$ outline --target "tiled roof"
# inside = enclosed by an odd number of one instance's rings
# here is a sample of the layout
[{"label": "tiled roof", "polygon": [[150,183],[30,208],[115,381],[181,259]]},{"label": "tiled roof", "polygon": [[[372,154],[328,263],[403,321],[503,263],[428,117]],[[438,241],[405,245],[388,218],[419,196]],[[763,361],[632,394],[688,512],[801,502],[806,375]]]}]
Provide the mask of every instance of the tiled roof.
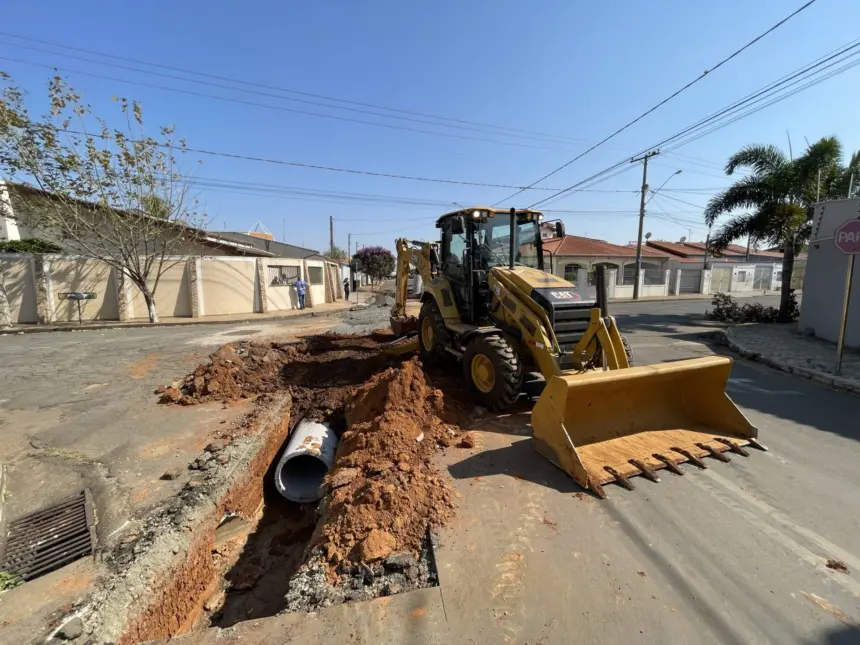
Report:
[{"label": "tiled roof", "polygon": [[[561,256],[614,256],[635,257],[636,252],[634,247],[616,245],[602,240],[570,235],[568,235],[561,239],[544,240],[543,244],[544,248],[554,254]],[[643,254],[656,257],[668,257],[667,254],[651,250],[646,251],[643,246]]]}]

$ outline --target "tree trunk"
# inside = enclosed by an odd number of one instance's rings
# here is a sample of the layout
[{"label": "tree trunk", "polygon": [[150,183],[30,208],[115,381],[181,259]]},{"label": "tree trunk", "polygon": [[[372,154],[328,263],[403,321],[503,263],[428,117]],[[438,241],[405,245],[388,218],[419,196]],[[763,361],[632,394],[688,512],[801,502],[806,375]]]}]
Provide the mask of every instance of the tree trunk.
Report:
[{"label": "tree trunk", "polygon": [[5,285],[5,275],[1,264],[0,267],[0,329],[5,328],[9,328],[12,326],[11,311]]},{"label": "tree trunk", "polygon": [[150,323],[157,323],[159,320],[156,307],[155,296],[148,288],[141,290],[148,309],[148,317]]},{"label": "tree trunk", "polygon": [[793,271],[795,255],[795,236],[791,234],[786,236],[784,243],[784,252],[782,265],[781,286],[779,316],[780,321],[787,322],[791,320],[790,313],[790,305],[791,283]]}]

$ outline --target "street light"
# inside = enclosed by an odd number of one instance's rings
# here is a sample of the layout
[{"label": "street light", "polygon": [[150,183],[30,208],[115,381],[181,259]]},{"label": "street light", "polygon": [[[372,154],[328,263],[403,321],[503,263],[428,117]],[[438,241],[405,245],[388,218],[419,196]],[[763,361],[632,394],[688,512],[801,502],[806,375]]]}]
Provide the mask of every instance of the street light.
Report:
[{"label": "street light", "polygon": [[651,196],[646,200],[646,204],[661,190],[674,176],[682,173],[682,169],[678,169],[667,178],[659,188],[651,192]]}]

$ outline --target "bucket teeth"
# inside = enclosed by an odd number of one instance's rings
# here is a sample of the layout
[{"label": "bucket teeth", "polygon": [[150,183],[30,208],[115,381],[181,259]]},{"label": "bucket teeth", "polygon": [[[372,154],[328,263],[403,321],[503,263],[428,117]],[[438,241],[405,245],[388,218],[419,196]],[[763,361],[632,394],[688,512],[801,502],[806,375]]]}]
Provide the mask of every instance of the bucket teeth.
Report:
[{"label": "bucket teeth", "polygon": [[657,483],[661,482],[659,476],[641,460],[632,459],[628,462],[641,470],[641,475],[653,482]]},{"label": "bucket teeth", "polygon": [[588,488],[593,492],[601,499],[605,499],[607,496],[603,488],[600,483],[592,478],[589,482]]},{"label": "bucket teeth", "polygon": [[747,457],[750,454],[739,445],[731,441],[721,437],[716,437],[715,440],[727,446],[731,452]]},{"label": "bucket teeth", "polygon": [[749,445],[760,450],[764,451],[768,451],[768,448],[760,442],[755,438],[747,438]]},{"label": "bucket teeth", "polygon": [[702,443],[696,443],[697,447],[707,451],[711,456],[720,461],[725,462],[730,462],[730,458],[712,446],[708,444]]},{"label": "bucket teeth", "polygon": [[613,468],[609,466],[605,466],[604,469],[615,478],[616,482],[631,491],[635,489],[633,483],[626,477],[617,471]]},{"label": "bucket teeth", "polygon": [[672,447],[672,451],[673,450],[684,456],[691,462],[697,466],[702,469],[707,469],[707,465],[698,457],[688,450],[678,447]]},{"label": "bucket teeth", "polygon": [[666,468],[676,475],[683,476],[684,473],[675,462],[670,459],[664,455],[657,453],[655,453],[651,456],[665,464]]}]

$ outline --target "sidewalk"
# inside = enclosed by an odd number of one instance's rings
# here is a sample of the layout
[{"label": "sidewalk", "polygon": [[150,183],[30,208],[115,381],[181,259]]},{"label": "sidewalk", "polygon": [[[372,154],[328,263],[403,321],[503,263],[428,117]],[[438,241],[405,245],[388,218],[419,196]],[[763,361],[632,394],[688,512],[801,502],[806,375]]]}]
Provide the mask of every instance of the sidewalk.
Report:
[{"label": "sidewalk", "polygon": [[798,332],[796,323],[790,324],[746,324],[727,328],[724,333],[728,346],[742,356],[762,362],[772,367],[823,383],[830,386],[854,392],[860,394],[860,351],[846,348],[843,357],[841,376],[834,375],[836,352],[836,344],[813,337],[805,336]]},{"label": "sidewalk", "polygon": [[[9,329],[0,329],[0,335],[101,329],[110,328],[135,328],[189,325],[204,325],[251,322],[269,322],[314,317],[329,316],[344,312],[371,297],[370,291],[350,294],[350,301],[339,300],[333,303],[324,303],[302,311],[298,309],[265,313],[249,313],[205,316],[200,318],[180,317],[161,317],[158,323],[150,323],[142,318],[127,322],[113,320],[97,321],[85,321],[82,326],[75,322],[65,322],[46,325],[15,325]],[[354,299],[358,296],[359,300]]]},{"label": "sidewalk", "polygon": [[[675,295],[642,297],[637,300],[630,298],[610,298],[609,302],[614,303],[658,302],[665,301],[700,300],[712,301],[715,294],[711,293],[706,294],[700,293],[690,293]],[[758,290],[754,291],[729,293],[729,295],[736,299],[767,296],[780,296],[779,291],[767,290]],[[802,295],[801,291],[796,293],[798,296]]]}]

